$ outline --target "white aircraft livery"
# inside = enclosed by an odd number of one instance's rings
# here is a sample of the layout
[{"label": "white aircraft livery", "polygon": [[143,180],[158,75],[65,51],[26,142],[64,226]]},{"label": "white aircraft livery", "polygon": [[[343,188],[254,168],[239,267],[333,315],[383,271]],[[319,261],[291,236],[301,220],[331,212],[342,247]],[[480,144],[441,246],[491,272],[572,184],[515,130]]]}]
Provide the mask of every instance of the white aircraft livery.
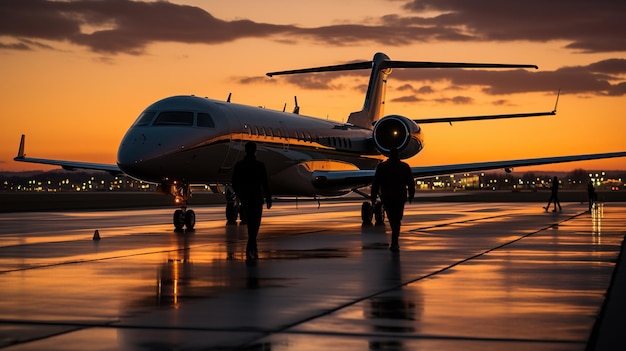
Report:
[{"label": "white aircraft livery", "polygon": [[[175,211],[173,221],[176,229],[193,229],[196,219],[194,211],[187,208],[191,192],[191,185],[204,184],[217,191],[230,183],[234,164],[243,157],[244,144],[249,141],[257,142],[257,158],[265,163],[273,196],[290,196],[313,197],[337,196],[355,192],[369,198],[361,189],[370,185],[373,179],[376,167],[394,147],[398,149],[401,158],[406,159],[418,154],[424,147],[421,124],[554,115],[557,111],[510,114],[423,119],[417,120],[398,115],[383,116],[387,79],[393,69],[424,68],[538,68],[532,65],[435,62],[395,61],[382,53],[376,53],[372,61],[268,73],[270,77],[279,75],[364,69],[372,70],[362,110],[349,114],[346,124],[300,115],[298,106],[290,113],[232,103],[193,96],[171,96],[156,102],[146,108],[127,131],[119,146],[116,164],[102,164],[26,157],[24,149],[25,138],[23,134],[16,161],[57,165],[69,170],[80,169],[102,170],[115,174],[123,174],[142,181],[160,184],[157,191],[172,195],[180,209]],[[508,169],[516,167],[626,156],[626,152],[606,153],[419,167],[411,167],[415,178],[494,169]],[[361,218],[365,222],[371,222],[373,215],[378,222],[384,218],[381,205],[363,201]],[[226,216],[230,223],[238,218],[236,201],[227,201]]]}]

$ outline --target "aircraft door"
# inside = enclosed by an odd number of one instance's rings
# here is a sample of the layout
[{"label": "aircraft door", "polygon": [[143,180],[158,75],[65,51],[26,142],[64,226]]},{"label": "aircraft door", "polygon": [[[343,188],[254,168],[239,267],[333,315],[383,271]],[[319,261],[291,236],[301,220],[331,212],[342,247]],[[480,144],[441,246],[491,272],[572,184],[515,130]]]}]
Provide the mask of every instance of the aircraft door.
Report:
[{"label": "aircraft door", "polygon": [[280,126],[280,129],[282,134],[284,134],[284,138],[281,138],[282,140],[283,151],[288,151],[289,149],[289,138],[290,138],[288,129],[283,121],[281,121],[279,122]]},{"label": "aircraft door", "polygon": [[241,128],[241,124],[234,110],[230,108],[227,104],[217,104],[219,111],[219,124],[224,126],[226,132],[224,136],[227,141],[224,145],[225,149],[225,157],[218,170],[219,173],[227,173],[231,171],[235,164],[240,158],[241,153],[243,149],[242,140],[240,134],[242,130]]}]

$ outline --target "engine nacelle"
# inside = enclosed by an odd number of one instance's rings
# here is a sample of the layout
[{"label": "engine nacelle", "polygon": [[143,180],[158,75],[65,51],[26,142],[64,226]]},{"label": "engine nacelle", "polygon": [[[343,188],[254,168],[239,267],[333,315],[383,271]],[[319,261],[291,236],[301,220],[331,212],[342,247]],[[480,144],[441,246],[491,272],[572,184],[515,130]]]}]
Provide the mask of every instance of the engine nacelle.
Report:
[{"label": "engine nacelle", "polygon": [[403,116],[397,115],[390,115],[382,118],[374,125],[373,132],[373,138],[377,150],[387,157],[390,151],[394,146],[398,149],[400,158],[404,159],[412,157],[421,151],[423,147],[423,141],[420,127],[412,120]]}]

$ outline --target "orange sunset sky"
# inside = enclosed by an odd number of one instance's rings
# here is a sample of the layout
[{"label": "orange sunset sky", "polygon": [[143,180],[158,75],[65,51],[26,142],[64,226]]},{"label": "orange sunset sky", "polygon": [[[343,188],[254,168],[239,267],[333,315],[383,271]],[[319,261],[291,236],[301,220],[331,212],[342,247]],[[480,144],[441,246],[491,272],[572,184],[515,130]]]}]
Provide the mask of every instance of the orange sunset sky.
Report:
[{"label": "orange sunset sky", "polygon": [[[0,171],[53,169],[43,165],[14,162],[21,134],[27,134],[26,152],[28,156],[115,164],[119,141],[140,112],[152,102],[171,95],[190,94],[225,100],[232,91],[232,102],[282,110],[284,104],[293,110],[293,97],[297,94],[301,114],[345,121],[349,113],[361,109],[369,72],[359,71],[267,78],[265,72],[370,60],[375,52],[383,52],[396,60],[537,64],[540,70],[394,70],[388,81],[386,114],[399,114],[412,118],[548,111],[553,109],[558,88],[561,92],[557,116],[520,119],[424,125],[426,149],[408,162],[414,166],[621,151],[626,151],[625,125],[626,95],[626,2],[607,0],[502,1],[428,0],[326,0],[304,1],[269,0],[191,1],[88,1],[0,0],[0,110],[1,126]],[[599,169],[626,169],[626,158],[542,166],[543,170]]]}]

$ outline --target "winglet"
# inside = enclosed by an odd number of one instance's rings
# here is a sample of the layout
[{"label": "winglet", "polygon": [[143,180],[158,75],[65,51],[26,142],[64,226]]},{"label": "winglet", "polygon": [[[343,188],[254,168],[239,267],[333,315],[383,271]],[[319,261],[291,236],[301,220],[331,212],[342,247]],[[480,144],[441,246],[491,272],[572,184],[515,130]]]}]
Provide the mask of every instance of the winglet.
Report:
[{"label": "winglet", "polygon": [[22,133],[20,145],[19,147],[18,154],[16,158],[24,158],[25,156],[25,150],[24,152],[25,144],[25,135],[23,134]]},{"label": "winglet", "polygon": [[552,112],[555,114],[556,114],[558,102],[559,101],[560,91],[562,89],[558,88],[560,89],[558,90],[555,104],[554,108]]}]

